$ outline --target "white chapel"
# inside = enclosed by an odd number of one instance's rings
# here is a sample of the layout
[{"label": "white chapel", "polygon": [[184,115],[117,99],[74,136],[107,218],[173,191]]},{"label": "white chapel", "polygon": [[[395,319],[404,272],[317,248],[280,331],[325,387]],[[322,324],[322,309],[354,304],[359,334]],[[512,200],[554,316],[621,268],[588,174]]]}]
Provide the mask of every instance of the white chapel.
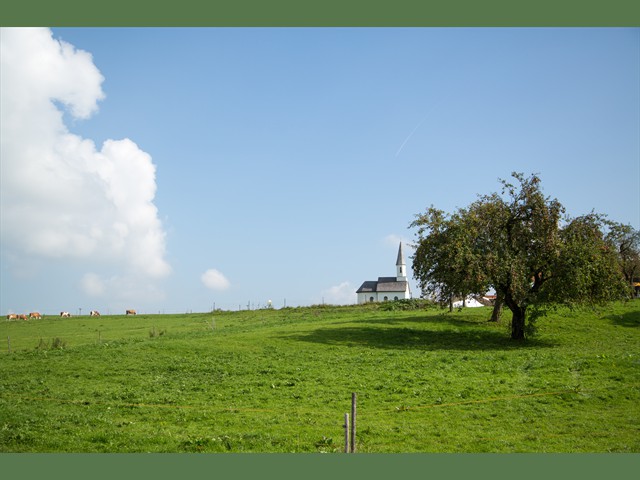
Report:
[{"label": "white chapel", "polygon": [[365,281],[356,292],[357,294],[357,302],[360,304],[370,302],[376,302],[407,299],[412,298],[409,284],[406,273],[406,264],[404,258],[402,246],[400,242],[396,264],[396,277],[379,277],[377,281]]}]

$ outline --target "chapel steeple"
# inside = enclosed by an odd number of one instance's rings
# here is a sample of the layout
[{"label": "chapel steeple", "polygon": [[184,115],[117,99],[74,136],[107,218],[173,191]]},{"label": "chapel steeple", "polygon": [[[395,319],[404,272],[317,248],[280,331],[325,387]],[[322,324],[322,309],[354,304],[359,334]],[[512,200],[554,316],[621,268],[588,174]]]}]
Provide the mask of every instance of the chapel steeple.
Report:
[{"label": "chapel steeple", "polygon": [[397,272],[397,281],[407,281],[406,270],[406,266],[403,253],[402,247],[402,243],[400,241],[396,264]]}]

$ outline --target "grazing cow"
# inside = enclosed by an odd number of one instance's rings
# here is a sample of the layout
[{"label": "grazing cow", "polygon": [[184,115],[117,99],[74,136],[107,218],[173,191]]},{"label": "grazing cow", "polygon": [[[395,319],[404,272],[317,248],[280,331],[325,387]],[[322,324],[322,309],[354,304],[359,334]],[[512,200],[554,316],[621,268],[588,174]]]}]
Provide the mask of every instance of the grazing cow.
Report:
[{"label": "grazing cow", "polygon": [[18,319],[18,315],[16,314],[8,314],[7,316],[7,320],[14,320]]},{"label": "grazing cow", "polygon": [[28,320],[28,318],[26,314],[19,314],[18,313],[17,318],[23,320]]},{"label": "grazing cow", "polygon": [[100,316],[100,313],[97,311],[94,310],[90,311],[90,316]]},{"label": "grazing cow", "polygon": [[63,311],[63,312],[60,313],[60,316],[66,318],[72,317],[70,316],[72,315],[68,312]]},{"label": "grazing cow", "polygon": [[130,310],[126,310],[126,315],[136,315],[136,311],[131,309]]},{"label": "grazing cow", "polygon": [[30,313],[29,314],[29,318],[41,319],[42,317],[40,313],[38,312],[32,312]]}]

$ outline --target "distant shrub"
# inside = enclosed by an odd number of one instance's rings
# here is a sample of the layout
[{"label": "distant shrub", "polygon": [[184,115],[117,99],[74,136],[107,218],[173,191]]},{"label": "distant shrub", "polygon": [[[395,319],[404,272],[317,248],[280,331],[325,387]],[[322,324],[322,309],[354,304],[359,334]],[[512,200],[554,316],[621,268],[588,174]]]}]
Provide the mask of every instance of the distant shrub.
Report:
[{"label": "distant shrub", "polygon": [[166,330],[156,330],[155,325],[149,332],[149,337],[151,338],[155,338],[164,335],[166,332]]},{"label": "distant shrub", "polygon": [[66,341],[56,336],[50,343],[40,338],[38,345],[34,348],[37,350],[64,349],[66,346]]},{"label": "distant shrub", "polygon": [[424,299],[403,299],[401,300],[397,300],[386,302],[380,304],[380,309],[385,311],[408,310],[418,310],[430,308],[434,306],[434,303],[428,300]]}]

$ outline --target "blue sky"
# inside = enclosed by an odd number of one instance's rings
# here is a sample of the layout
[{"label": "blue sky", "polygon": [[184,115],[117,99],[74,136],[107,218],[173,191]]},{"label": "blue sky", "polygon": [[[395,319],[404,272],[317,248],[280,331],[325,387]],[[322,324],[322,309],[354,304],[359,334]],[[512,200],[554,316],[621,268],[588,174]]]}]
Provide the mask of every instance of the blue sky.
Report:
[{"label": "blue sky", "polygon": [[394,274],[398,242],[414,239],[408,223],[430,204],[449,212],[499,188],[498,178],[508,178],[512,171],[540,174],[545,194],[559,199],[572,217],[594,210],[640,229],[640,29],[437,28],[53,28],[2,30],[2,223],[0,312],[123,312],[125,307],[151,313],[258,307],[272,300],[273,306],[355,302],[355,291],[363,281]]}]

